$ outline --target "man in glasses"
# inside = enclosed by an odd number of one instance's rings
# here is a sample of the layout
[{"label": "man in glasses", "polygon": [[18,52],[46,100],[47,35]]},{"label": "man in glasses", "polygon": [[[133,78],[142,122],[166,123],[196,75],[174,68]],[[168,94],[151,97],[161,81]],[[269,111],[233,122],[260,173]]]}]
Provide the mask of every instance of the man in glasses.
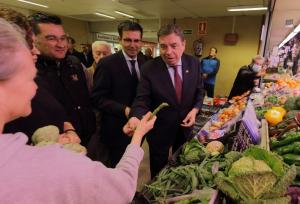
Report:
[{"label": "man in glasses", "polygon": [[78,134],[83,145],[87,145],[90,137],[93,133],[95,129],[95,117],[91,107],[85,76],[80,61],[75,57],[70,55],[66,56],[68,42],[60,17],[40,13],[36,13],[29,17],[33,27],[33,31],[36,36],[36,45],[41,53],[38,57],[36,65],[37,69],[38,69],[37,76],[38,85],[45,87],[50,94],[63,106],[68,116],[68,121],[74,126],[66,130],[68,132],[73,132]]},{"label": "man in glasses", "polygon": [[131,105],[135,97],[137,85],[140,78],[140,70],[141,66],[145,61],[145,57],[138,55],[138,54],[142,45],[141,41],[143,33],[143,29],[138,23],[127,20],[122,22],[118,25],[119,41],[123,49],[116,53],[103,59],[98,63],[96,71],[94,75],[94,85],[92,93],[92,101],[95,108],[102,112],[100,135],[101,141],[106,145],[109,150],[110,165],[108,166],[114,167],[119,161],[131,139],[126,135],[122,131],[123,126],[127,123],[127,119],[129,114]]}]

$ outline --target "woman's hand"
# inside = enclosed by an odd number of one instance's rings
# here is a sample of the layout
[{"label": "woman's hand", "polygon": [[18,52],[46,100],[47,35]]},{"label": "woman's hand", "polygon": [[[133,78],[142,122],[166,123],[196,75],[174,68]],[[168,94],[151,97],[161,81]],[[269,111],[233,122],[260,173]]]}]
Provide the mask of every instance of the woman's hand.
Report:
[{"label": "woman's hand", "polygon": [[151,112],[149,112],[145,115],[144,115],[134,132],[133,137],[131,143],[139,145],[141,144],[141,141],[145,134],[150,131],[153,127],[157,117],[155,116],[153,116],[150,120],[151,114]]}]

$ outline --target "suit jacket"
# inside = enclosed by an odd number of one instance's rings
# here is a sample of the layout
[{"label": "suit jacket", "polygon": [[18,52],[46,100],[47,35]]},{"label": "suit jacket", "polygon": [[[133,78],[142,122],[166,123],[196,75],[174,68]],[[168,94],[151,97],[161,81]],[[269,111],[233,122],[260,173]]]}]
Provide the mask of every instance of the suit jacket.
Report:
[{"label": "suit jacket", "polygon": [[[200,69],[200,64],[199,60],[189,55],[183,54],[182,58],[182,69],[183,83],[181,104],[177,100],[176,93],[166,65],[160,56],[145,63],[142,68],[141,79],[138,88],[136,97],[131,110],[130,116],[141,118],[147,111],[152,111],[163,102],[167,102],[170,106],[163,109],[158,113],[156,123],[153,129],[149,133],[147,137],[148,142],[158,146],[162,145],[162,147],[171,146],[182,121],[191,110],[191,109],[195,107],[200,109],[203,101],[203,84]],[[185,127],[183,132],[190,132],[186,131]]]},{"label": "suit jacket", "polygon": [[[123,126],[127,123],[127,119],[125,115],[125,110],[126,106],[131,107],[133,101],[136,95],[137,84],[130,72],[122,51],[119,52],[104,58],[98,63],[94,76],[94,84],[92,92],[92,102],[95,108],[102,112],[100,134],[101,138],[104,143],[112,145],[127,144],[130,142],[131,138],[124,134],[122,130]],[[137,60],[140,68],[145,61],[144,59],[138,56]]]}]

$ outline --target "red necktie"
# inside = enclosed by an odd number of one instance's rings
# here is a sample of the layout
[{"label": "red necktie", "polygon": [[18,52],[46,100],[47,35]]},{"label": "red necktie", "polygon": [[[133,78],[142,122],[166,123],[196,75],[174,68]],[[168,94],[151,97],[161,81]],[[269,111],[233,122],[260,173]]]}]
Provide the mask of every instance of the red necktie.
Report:
[{"label": "red necktie", "polygon": [[181,102],[182,85],[182,81],[178,72],[178,67],[179,66],[175,65],[173,66],[172,66],[174,70],[174,84],[176,95],[179,103],[180,102]]}]

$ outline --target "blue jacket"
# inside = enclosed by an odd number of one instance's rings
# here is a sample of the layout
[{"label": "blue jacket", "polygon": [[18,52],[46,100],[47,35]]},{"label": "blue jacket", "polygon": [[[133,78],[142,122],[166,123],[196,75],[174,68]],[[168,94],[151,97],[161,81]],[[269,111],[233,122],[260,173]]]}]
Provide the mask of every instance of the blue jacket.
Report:
[{"label": "blue jacket", "polygon": [[220,63],[219,59],[215,58],[211,58],[210,56],[203,58],[201,62],[201,69],[202,73],[204,73],[208,74],[207,78],[204,80],[204,84],[205,83],[213,85],[215,84],[216,76],[217,73],[219,69]]}]

